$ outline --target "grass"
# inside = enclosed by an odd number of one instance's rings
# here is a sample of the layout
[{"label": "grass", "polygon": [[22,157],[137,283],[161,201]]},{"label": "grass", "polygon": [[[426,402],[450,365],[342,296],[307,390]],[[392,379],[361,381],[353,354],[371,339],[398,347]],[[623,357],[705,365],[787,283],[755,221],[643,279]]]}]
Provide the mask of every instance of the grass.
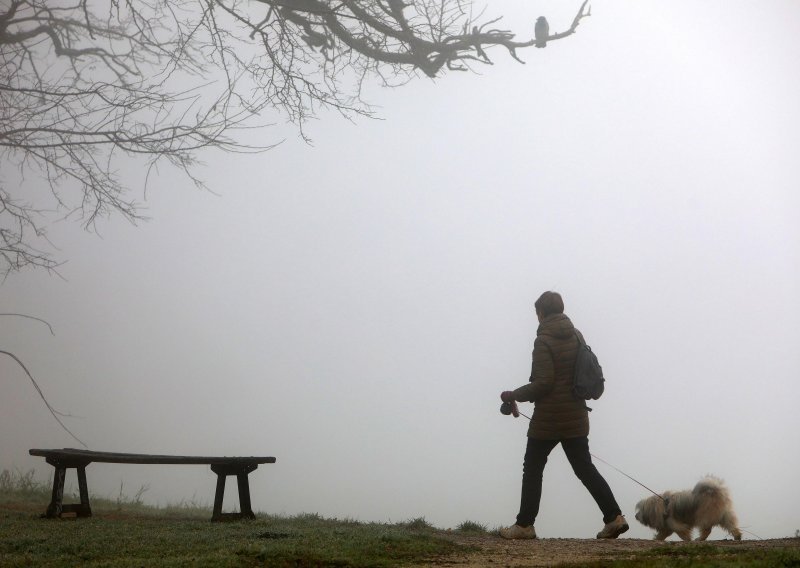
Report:
[{"label": "grass", "polygon": [[483,524],[476,522],[468,520],[461,523],[456,527],[456,530],[462,533],[473,534],[488,534],[488,528]]}]

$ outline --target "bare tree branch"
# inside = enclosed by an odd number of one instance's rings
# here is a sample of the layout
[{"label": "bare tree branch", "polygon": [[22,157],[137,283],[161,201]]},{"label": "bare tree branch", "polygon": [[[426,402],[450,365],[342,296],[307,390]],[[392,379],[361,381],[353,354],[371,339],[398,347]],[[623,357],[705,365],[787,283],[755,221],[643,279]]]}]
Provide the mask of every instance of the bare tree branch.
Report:
[{"label": "bare tree branch", "polygon": [[[430,77],[492,63],[489,52],[499,46],[520,62],[519,51],[534,45],[534,37],[519,42],[512,31],[493,27],[500,19],[475,18],[469,0],[81,0],[7,0],[0,4],[0,157],[5,162],[0,178],[0,270],[5,276],[31,266],[54,271],[58,264],[50,255],[46,227],[54,215],[78,218],[89,231],[102,218],[118,214],[134,223],[142,218],[140,200],[123,168],[133,160],[149,173],[164,162],[184,173],[197,187],[206,187],[196,172],[201,151],[260,152],[275,146],[271,143],[253,147],[238,142],[234,134],[267,113],[281,113],[297,124],[301,135],[307,139],[303,125],[321,109],[334,109],[347,117],[372,116],[372,108],[362,97],[362,87],[371,77],[388,86],[400,86],[420,74]],[[568,37],[590,13],[584,0],[567,31],[548,36],[549,43]],[[42,179],[49,190],[46,203],[22,193]],[[147,195],[148,174],[140,195]]]}]

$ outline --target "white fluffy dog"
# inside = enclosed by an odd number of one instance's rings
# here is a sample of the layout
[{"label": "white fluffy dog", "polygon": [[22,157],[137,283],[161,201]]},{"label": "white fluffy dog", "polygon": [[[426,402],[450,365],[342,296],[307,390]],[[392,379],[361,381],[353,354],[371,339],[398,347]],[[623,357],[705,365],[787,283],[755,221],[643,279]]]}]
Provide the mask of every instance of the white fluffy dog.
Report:
[{"label": "white fluffy dog", "polygon": [[720,526],[732,535],[737,540],[741,540],[741,533],[728,490],[721,479],[711,476],[707,476],[699,481],[692,490],[664,492],[662,496],[654,495],[638,502],[636,506],[636,519],[641,523],[656,530],[655,540],[664,540],[674,532],[685,541],[691,540],[693,527],[697,527],[700,532],[697,540],[706,540],[714,526]]}]

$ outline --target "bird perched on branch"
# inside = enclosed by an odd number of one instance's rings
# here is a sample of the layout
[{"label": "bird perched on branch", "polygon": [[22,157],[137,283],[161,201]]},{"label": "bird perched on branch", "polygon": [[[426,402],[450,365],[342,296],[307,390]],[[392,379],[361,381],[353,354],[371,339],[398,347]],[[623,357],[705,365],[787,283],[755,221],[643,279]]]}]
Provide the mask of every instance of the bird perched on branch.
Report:
[{"label": "bird perched on branch", "polygon": [[535,47],[540,48],[546,47],[547,39],[549,36],[549,25],[544,15],[537,18],[535,26]]}]

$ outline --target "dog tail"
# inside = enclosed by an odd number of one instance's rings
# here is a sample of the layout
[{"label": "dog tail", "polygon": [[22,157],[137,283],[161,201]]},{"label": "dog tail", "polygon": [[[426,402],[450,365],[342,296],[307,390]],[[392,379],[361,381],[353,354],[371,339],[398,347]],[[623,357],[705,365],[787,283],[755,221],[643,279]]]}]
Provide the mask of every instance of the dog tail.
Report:
[{"label": "dog tail", "polygon": [[716,497],[727,498],[727,488],[722,480],[713,476],[706,476],[697,483],[692,491],[695,497]]}]

